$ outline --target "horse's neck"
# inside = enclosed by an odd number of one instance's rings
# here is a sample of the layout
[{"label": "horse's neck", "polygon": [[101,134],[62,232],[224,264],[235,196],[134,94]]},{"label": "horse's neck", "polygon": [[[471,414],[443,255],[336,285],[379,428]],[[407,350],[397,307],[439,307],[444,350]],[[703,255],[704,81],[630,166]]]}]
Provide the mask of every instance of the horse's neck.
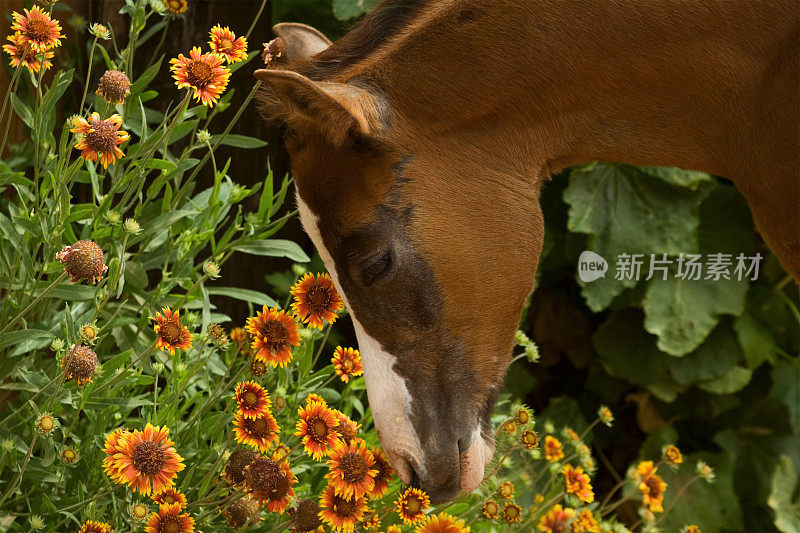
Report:
[{"label": "horse's neck", "polygon": [[[732,162],[726,157],[745,148],[748,133],[733,131],[765,96],[757,93],[765,75],[797,29],[796,5],[793,1],[713,0],[669,0],[661,2],[606,0],[512,2],[459,0],[435,3],[415,22],[356,68],[378,79],[398,117],[396,124],[413,135],[448,136],[467,129],[486,142],[507,144],[554,168],[594,159],[691,168],[725,174]],[[761,107],[771,114],[770,102]]]}]

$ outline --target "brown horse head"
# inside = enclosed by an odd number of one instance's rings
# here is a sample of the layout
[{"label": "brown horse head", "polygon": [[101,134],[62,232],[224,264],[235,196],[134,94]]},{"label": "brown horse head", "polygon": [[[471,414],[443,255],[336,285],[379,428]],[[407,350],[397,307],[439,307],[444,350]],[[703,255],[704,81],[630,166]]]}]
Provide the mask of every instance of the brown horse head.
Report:
[{"label": "brown horse head", "polygon": [[510,184],[500,177],[502,170],[488,171],[480,153],[464,150],[470,140],[439,133],[435,138],[408,125],[401,102],[388,99],[377,77],[353,76],[346,80],[311,73],[317,65],[308,57],[322,58],[337,53],[320,33],[304,25],[280,24],[274,30],[283,40],[289,66],[256,71],[256,77],[268,86],[261,104],[267,118],[281,120],[287,127],[286,139],[302,222],[311,237],[352,316],[358,340],[373,420],[388,457],[405,482],[421,486],[436,501],[451,499],[461,490],[472,491],[483,481],[484,467],[493,456],[494,444],[489,418],[508,364],[523,302],[532,289],[533,273],[542,244],[542,222],[535,191],[526,183]]}]

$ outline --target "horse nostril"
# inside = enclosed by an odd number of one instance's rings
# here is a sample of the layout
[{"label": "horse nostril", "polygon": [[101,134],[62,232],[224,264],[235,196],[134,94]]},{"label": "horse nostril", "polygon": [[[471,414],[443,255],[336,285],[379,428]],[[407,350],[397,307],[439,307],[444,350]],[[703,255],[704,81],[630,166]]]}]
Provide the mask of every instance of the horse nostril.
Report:
[{"label": "horse nostril", "polygon": [[409,485],[414,488],[420,489],[421,487],[420,482],[420,478],[416,470],[413,466],[409,465],[410,469],[410,480]]}]

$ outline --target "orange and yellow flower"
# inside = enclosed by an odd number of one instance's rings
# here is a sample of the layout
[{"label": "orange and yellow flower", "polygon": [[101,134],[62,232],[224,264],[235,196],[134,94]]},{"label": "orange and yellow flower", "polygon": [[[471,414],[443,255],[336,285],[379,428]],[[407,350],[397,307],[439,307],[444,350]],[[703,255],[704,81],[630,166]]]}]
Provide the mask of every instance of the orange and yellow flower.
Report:
[{"label": "orange and yellow flower", "polygon": [[504,499],[510,499],[513,497],[515,489],[513,483],[509,481],[505,481],[500,484],[498,488],[498,494]]},{"label": "orange and yellow flower", "polygon": [[498,517],[500,510],[500,508],[496,501],[492,499],[485,501],[482,506],[481,511],[484,517],[492,520]]},{"label": "orange and yellow flower", "polygon": [[20,39],[19,44],[37,53],[45,52],[50,49],[61,45],[61,39],[65,37],[61,32],[61,27],[58,21],[52,19],[49,14],[37,6],[33,6],[30,10],[24,9],[25,16],[17,12],[11,12],[14,22],[10,29],[19,33]]},{"label": "orange and yellow flower", "polygon": [[74,127],[69,131],[82,134],[82,138],[74,145],[75,149],[81,150],[81,157],[89,161],[95,161],[99,159],[104,168],[115,162],[117,158],[121,158],[125,156],[119,146],[129,139],[128,132],[118,130],[122,123],[122,119],[117,113],[106,119],[101,121],[99,113],[93,112],[87,120],[82,117],[76,117]]},{"label": "orange and yellow flower", "polygon": [[177,504],[182,510],[187,504],[186,496],[173,486],[162,491],[152,494],[152,500],[159,505],[170,505]]},{"label": "orange and yellow flower", "polygon": [[341,440],[347,443],[356,438],[361,424],[358,424],[346,415],[340,411],[332,408],[331,410],[338,420],[338,425],[336,430]]},{"label": "orange and yellow flower", "polygon": [[106,448],[114,441],[113,463],[107,471],[114,482],[121,484],[128,484],[135,490],[144,495],[163,490],[174,485],[174,479],[185,467],[183,459],[174,448],[174,442],[168,438],[169,428],[154,426],[148,423],[143,430],[109,436],[106,440]]},{"label": "orange and yellow flower", "polygon": [[652,512],[663,512],[663,496],[668,484],[658,475],[654,472],[658,469],[654,469],[652,474],[643,479],[638,487],[643,496],[643,505],[647,507]]},{"label": "orange and yellow flower", "polygon": [[78,532],[79,533],[111,533],[112,529],[110,524],[103,522],[90,521],[86,521],[82,526]]},{"label": "orange and yellow flower", "polygon": [[332,360],[334,367],[335,373],[340,376],[341,380],[346,383],[354,376],[358,376],[363,374],[363,370],[359,350],[351,348],[343,348],[337,345]]},{"label": "orange and yellow flower", "polygon": [[368,511],[365,498],[346,498],[336,494],[334,487],[329,484],[322,493],[320,500],[320,506],[321,510],[319,513],[320,518],[335,530],[347,533],[352,533],[356,522],[360,522],[363,518],[365,513]]},{"label": "orange and yellow flower", "polygon": [[413,487],[408,487],[395,502],[397,512],[400,516],[405,524],[413,524],[422,520],[425,516],[425,512],[430,506],[430,497],[423,491]]},{"label": "orange and yellow flower", "polygon": [[529,450],[533,449],[537,447],[539,442],[536,432],[530,429],[525,429],[521,435],[520,440],[524,448]]},{"label": "orange and yellow flower", "polygon": [[382,449],[377,448],[372,450],[371,449],[375,462],[374,468],[378,471],[374,478],[374,487],[368,494],[369,499],[378,499],[385,495],[388,491],[389,483],[394,473],[394,471],[384,454]]},{"label": "orange and yellow flower", "polygon": [[244,468],[246,490],[251,498],[266,506],[267,512],[276,512],[283,514],[290,500],[294,498],[295,494],[292,487],[297,481],[291,470],[287,461],[278,462],[260,456]]},{"label": "orange and yellow flower", "polygon": [[332,411],[326,406],[318,402],[311,402],[298,409],[299,419],[296,424],[296,430],[294,435],[301,437],[306,453],[317,460],[328,454],[339,441],[339,435],[336,430],[338,420]]},{"label": "orange and yellow flower", "polygon": [[51,60],[55,54],[51,51],[47,51],[40,53],[36,52],[22,43],[22,38],[20,34],[16,33],[7,37],[11,44],[2,45],[2,49],[9,54],[11,66],[15,68],[21,64],[27,68],[30,72],[38,72],[43,68],[46,70],[53,66]]},{"label": "orange and yellow flower", "polygon": [[548,435],[545,438],[544,451],[546,460],[552,462],[558,461],[564,457],[563,447],[560,441],[556,438],[552,436]]},{"label": "orange and yellow flower", "polygon": [[193,95],[194,99],[209,107],[214,105],[226,88],[230,77],[230,72],[226,67],[222,66],[225,60],[224,56],[214,53],[202,53],[199,47],[193,47],[188,58],[181,54],[177,57],[170,60],[170,67],[178,88],[190,88],[194,91]]},{"label": "orange and yellow flower", "polygon": [[234,399],[237,404],[239,410],[245,418],[257,418],[263,415],[269,411],[271,403],[268,393],[261,385],[253,381],[239,382],[235,388]]},{"label": "orange and yellow flower", "polygon": [[521,522],[522,518],[522,510],[520,506],[511,501],[507,501],[503,507],[502,512],[503,520],[508,523],[516,523]]},{"label": "orange and yellow flower", "polygon": [[191,342],[192,336],[188,329],[180,324],[180,310],[173,313],[169,307],[165,307],[162,309],[164,316],[157,312],[155,317],[148,317],[156,322],[153,327],[154,331],[158,336],[156,343],[157,347],[163,351],[168,351],[170,355],[174,355],[176,349],[188,350],[192,347]]},{"label": "orange and yellow flower", "polygon": [[106,474],[113,479],[116,474],[116,470],[114,469],[115,461],[114,455],[116,454],[121,443],[130,433],[127,429],[121,428],[106,435],[103,450],[106,455],[102,462],[103,468]]},{"label": "orange and yellow flower", "polygon": [[176,14],[181,14],[185,12],[187,8],[187,0],[165,0],[165,4],[167,8],[171,13]]},{"label": "orange and yellow flower", "polygon": [[465,521],[445,513],[438,513],[440,514],[428,516],[422,524],[416,526],[415,533],[470,533],[470,527],[465,525]]},{"label": "orange and yellow flower", "polygon": [[599,526],[590,510],[586,509],[579,512],[572,523],[571,527],[572,533],[599,533],[600,531]]},{"label": "orange and yellow flower", "polygon": [[563,509],[559,503],[550,509],[540,520],[537,526],[540,531],[548,533],[564,533],[567,529],[567,524],[575,514],[574,509],[568,507]]},{"label": "orange and yellow flower", "polygon": [[663,451],[664,460],[672,466],[677,466],[683,462],[683,458],[682,454],[679,449],[675,446],[670,444],[665,447]]},{"label": "orange and yellow flower", "polygon": [[255,357],[269,364],[273,367],[280,366],[286,366],[292,358],[291,346],[298,346],[300,342],[299,327],[292,317],[284,311],[276,308],[271,309],[264,306],[261,312],[258,312],[256,317],[248,318],[246,327],[252,338],[251,348],[255,353]]},{"label": "orange and yellow flower", "polygon": [[227,27],[223,28],[218,24],[210,30],[210,39],[209,44],[213,52],[220,54],[226,59],[227,63],[235,63],[243,60],[247,58],[247,42],[245,37],[236,37],[234,33]]},{"label": "orange and yellow flower", "polygon": [[250,446],[262,452],[267,452],[273,444],[278,442],[278,435],[280,428],[272,414],[268,411],[260,416],[255,418],[247,418],[241,411],[237,411],[234,415],[235,441]]},{"label": "orange and yellow flower", "polygon": [[367,449],[365,443],[354,440],[347,444],[339,442],[329,451],[327,464],[330,468],[330,472],[325,477],[333,487],[337,494],[347,498],[359,498],[369,493],[374,489],[375,479],[378,471],[375,467],[375,461],[372,452]]},{"label": "orange and yellow flower", "polygon": [[562,467],[562,475],[563,473],[567,493],[576,495],[580,501],[591,504],[594,500],[594,495],[590,481],[590,476],[584,472],[581,466],[575,467],[568,464]]},{"label": "orange and yellow flower", "polygon": [[343,303],[334,286],[331,277],[325,273],[312,274],[308,272],[289,290],[294,297],[294,301],[291,306],[295,315],[310,327],[322,330],[324,320],[331,324],[337,319],[337,312],[343,308]]},{"label": "orange and yellow flower", "polygon": [[179,504],[167,504],[159,506],[158,511],[151,514],[147,522],[145,529],[145,533],[163,533],[167,532],[174,533],[190,533],[194,532],[194,519],[187,514],[181,512],[182,508]]}]

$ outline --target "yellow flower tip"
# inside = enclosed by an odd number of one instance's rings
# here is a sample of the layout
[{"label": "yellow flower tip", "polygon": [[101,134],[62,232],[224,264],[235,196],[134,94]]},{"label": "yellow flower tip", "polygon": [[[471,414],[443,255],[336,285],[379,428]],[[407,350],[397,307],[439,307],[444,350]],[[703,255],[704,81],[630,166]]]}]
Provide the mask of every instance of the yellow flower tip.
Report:
[{"label": "yellow flower tip", "polygon": [[70,447],[62,449],[61,456],[61,460],[66,464],[71,465],[76,463],[78,459],[78,455],[75,449]]},{"label": "yellow flower tip", "polygon": [[563,447],[560,441],[556,438],[550,435],[545,436],[544,451],[546,460],[550,462],[556,462],[564,457]]},{"label": "yellow flower tip", "polygon": [[574,494],[582,503],[592,503],[594,500],[594,495],[589,476],[585,474],[582,467],[574,467],[571,465],[564,465],[561,471],[564,478],[566,490],[567,494]]},{"label": "yellow flower tip", "polygon": [[145,529],[145,533],[163,533],[167,531],[177,533],[193,533],[195,520],[186,513],[182,513],[181,507],[177,504],[166,504],[160,506],[157,512],[152,513],[148,519]]},{"label": "yellow flower tip", "polygon": [[520,506],[510,501],[506,502],[502,510],[503,520],[508,523],[517,523],[522,521],[522,510]]},{"label": "yellow flower tip", "polygon": [[671,444],[666,446],[662,450],[662,454],[665,461],[672,466],[677,466],[683,462],[683,458],[682,454],[678,448]]},{"label": "yellow flower tip", "polygon": [[509,481],[505,481],[499,485],[498,489],[498,493],[501,498],[506,499],[511,499],[514,494],[515,488],[513,483]]},{"label": "yellow flower tip", "polygon": [[337,345],[332,358],[332,362],[334,366],[335,373],[340,376],[341,380],[346,383],[354,376],[363,375],[363,369],[359,350],[351,348],[343,348]]},{"label": "yellow flower tip", "polygon": [[112,533],[112,528],[110,524],[104,522],[90,521],[86,521],[81,527],[78,531],[78,533]]},{"label": "yellow flower tip", "polygon": [[430,506],[430,497],[423,491],[413,487],[408,487],[395,502],[396,510],[405,524],[413,524],[422,521],[425,517],[425,512]]},{"label": "yellow flower tip", "polygon": [[610,427],[613,425],[614,417],[612,412],[607,406],[603,405],[598,409],[598,416],[600,421],[607,426]]}]

